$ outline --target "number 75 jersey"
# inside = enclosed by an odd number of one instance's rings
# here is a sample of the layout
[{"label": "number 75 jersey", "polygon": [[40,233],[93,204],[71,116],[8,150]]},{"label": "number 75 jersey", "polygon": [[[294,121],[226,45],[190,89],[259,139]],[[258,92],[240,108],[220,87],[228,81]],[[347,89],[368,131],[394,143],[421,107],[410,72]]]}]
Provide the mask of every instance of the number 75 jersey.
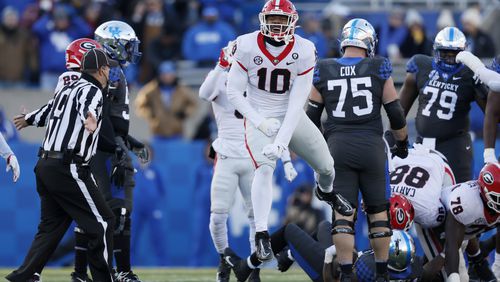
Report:
[{"label": "number 75 jersey", "polygon": [[486,99],[488,90],[479,80],[474,77],[474,73],[467,67],[462,64],[454,73],[446,73],[441,71],[436,65],[433,58],[425,55],[416,55],[407,62],[407,73],[415,73],[417,86],[419,105],[416,120],[416,125],[417,131],[422,137],[439,138],[449,138],[461,133],[468,132],[469,128],[469,120],[468,116],[470,108],[470,103],[477,99]]},{"label": "number 75 jersey", "polygon": [[310,41],[295,34],[294,39],[284,46],[273,46],[265,42],[264,36],[258,31],[246,34],[239,36],[236,40],[237,42],[232,51],[234,60],[232,67],[242,68],[248,75],[247,99],[254,109],[266,118],[273,117],[280,117],[285,115],[288,107],[289,95],[296,77],[308,74],[313,71],[316,61],[316,50],[314,44]]},{"label": "number 75 jersey", "polygon": [[324,125],[326,137],[335,132],[362,131],[370,131],[380,136],[382,135],[381,107],[384,85],[386,80],[391,76],[392,68],[390,61],[386,58],[376,57],[374,58],[354,58],[324,59],[318,62],[314,74],[313,84],[321,95],[327,112],[327,119]]}]

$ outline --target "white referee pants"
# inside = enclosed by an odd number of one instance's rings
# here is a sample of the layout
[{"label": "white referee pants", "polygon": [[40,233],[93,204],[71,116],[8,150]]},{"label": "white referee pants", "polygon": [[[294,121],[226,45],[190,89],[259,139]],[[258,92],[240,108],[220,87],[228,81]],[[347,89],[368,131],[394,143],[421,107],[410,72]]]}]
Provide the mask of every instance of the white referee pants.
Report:
[{"label": "white referee pants", "polygon": [[[274,142],[275,136],[269,138],[252,124],[245,120],[245,140],[253,162],[257,169],[255,178],[252,187],[252,201],[255,217],[256,231],[262,231],[267,230],[268,219],[272,203],[272,171],[276,166],[276,161],[272,161],[262,154],[262,151],[265,146]],[[307,116],[305,112],[301,111],[301,117],[289,143],[289,148],[308,163],[312,167],[316,173],[318,182],[321,187],[327,189],[332,186],[335,174],[334,167],[334,162],[325,139],[319,130]],[[256,179],[258,178],[270,178],[268,179]],[[282,121],[283,117],[277,119]]]},{"label": "white referee pants", "polygon": [[222,254],[224,249],[228,247],[228,243],[227,220],[229,212],[235,200],[235,197],[238,186],[242,196],[247,214],[250,224],[250,230],[249,239],[252,252],[254,247],[255,226],[251,198],[251,185],[254,174],[254,167],[250,158],[230,158],[223,155],[217,154],[215,166],[211,186],[211,204],[210,231],[214,245],[218,253]]}]

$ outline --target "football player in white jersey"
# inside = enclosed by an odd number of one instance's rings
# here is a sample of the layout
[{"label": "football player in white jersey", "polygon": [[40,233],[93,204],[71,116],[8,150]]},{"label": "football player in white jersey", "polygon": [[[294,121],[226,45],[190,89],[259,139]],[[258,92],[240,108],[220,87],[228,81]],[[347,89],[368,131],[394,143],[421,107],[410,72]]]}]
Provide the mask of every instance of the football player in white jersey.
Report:
[{"label": "football player in white jersey", "polygon": [[448,214],[446,221],[445,230],[446,235],[445,256],[446,261],[445,266],[449,282],[460,281],[458,273],[458,250],[463,241],[472,238],[486,231],[495,227],[500,221],[500,164],[496,163],[488,163],[481,171],[478,179],[462,183],[444,188],[441,197]]},{"label": "football player in white jersey", "polygon": [[[314,43],[294,34],[298,15],[294,5],[288,0],[269,0],[264,6],[259,16],[261,30],[239,36],[236,45],[233,49],[234,65],[229,72],[228,77],[227,93],[229,100],[245,118],[245,141],[256,170],[252,185],[252,203],[255,217],[257,257],[262,261],[271,260],[272,252],[268,231],[268,218],[272,203],[272,176],[276,165],[276,161],[288,147],[307,162],[316,171],[318,186],[315,193],[342,214],[353,215],[353,210],[349,203],[333,192],[334,167],[333,159],[328,152],[328,147],[321,133],[309,119],[303,109],[311,88],[316,57]],[[247,90],[247,99],[243,96]]]},{"label": "football player in white jersey", "polygon": [[[250,225],[250,239],[251,252],[255,252],[255,226],[251,198],[251,186],[255,168],[245,145],[243,118],[229,102],[226,94],[227,72],[231,66],[232,58],[230,53],[235,43],[233,40],[221,51],[218,65],[208,74],[199,90],[199,97],[205,100],[211,102],[218,129],[218,137],[211,145],[216,153],[214,173],[211,186],[211,202],[210,231],[214,245],[221,258],[217,274],[217,281],[229,281],[231,268],[225,261],[223,257],[224,250],[229,247],[228,242],[227,221],[229,211],[234,202],[235,193],[238,186],[244,201]],[[291,182],[297,175],[290,158],[288,150],[282,156],[286,180]],[[249,278],[249,281],[259,281],[259,268],[255,268]]]},{"label": "football player in white jersey", "polygon": [[[67,47],[65,57],[67,71],[60,75],[54,93],[58,93],[63,87],[70,84],[74,81],[79,80],[81,75],[80,68],[82,58],[86,51],[95,48],[102,48],[98,42],[94,40],[86,38],[80,38],[70,43]],[[26,114],[16,115],[13,121],[18,131],[25,127],[32,125],[40,127],[45,126],[45,122],[48,117],[51,110],[54,99],[50,99],[47,104],[38,109]]]}]

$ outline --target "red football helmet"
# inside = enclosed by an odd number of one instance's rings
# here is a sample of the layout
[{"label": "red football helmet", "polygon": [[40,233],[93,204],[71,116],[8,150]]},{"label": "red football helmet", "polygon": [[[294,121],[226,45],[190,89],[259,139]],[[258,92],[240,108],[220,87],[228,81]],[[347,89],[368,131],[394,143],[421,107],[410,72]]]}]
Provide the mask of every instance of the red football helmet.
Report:
[{"label": "red football helmet", "polygon": [[[295,27],[299,17],[295,7],[291,1],[287,0],[268,0],[259,14],[260,28],[261,33],[265,36],[269,37],[277,41],[285,41],[287,44],[293,37]],[[287,20],[282,22],[284,23],[269,22],[268,16],[282,16]]]},{"label": "red football helmet", "polygon": [[496,163],[489,163],[483,167],[478,178],[478,182],[481,188],[481,193],[483,197],[487,202],[486,203],[488,207],[498,213],[500,213],[500,164]]},{"label": "red football helmet", "polygon": [[73,41],[67,46],[65,60],[66,58],[66,68],[69,70],[76,69],[79,71],[83,55],[89,50],[95,48],[102,48],[100,44],[96,41],[88,38],[82,38]]},{"label": "red football helmet", "polygon": [[390,198],[390,211],[391,225],[393,229],[403,230],[407,231],[411,228],[414,218],[415,214],[413,206],[407,198],[399,194],[393,194]]}]

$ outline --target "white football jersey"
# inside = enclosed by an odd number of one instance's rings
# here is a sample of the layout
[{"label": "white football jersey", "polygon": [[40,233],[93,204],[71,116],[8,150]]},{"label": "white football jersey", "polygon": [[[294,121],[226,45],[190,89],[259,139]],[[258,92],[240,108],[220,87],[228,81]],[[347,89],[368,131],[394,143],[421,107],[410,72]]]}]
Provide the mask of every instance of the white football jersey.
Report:
[{"label": "white football jersey", "polygon": [[302,75],[306,74],[314,69],[316,58],[315,46],[312,42],[297,35],[294,35],[294,40],[290,41],[287,45],[275,47],[265,42],[264,37],[258,30],[254,32],[240,36],[236,40],[236,44],[232,51],[235,62],[233,68],[237,64],[248,73],[248,84],[247,93],[250,105],[265,118],[284,116],[287,110],[290,90],[296,77]]},{"label": "white football jersey", "polygon": [[500,221],[499,215],[495,213],[490,213],[484,206],[480,193],[480,187],[477,181],[473,180],[444,188],[442,194],[442,199],[448,213],[454,216],[457,221],[465,226],[465,239],[469,239],[474,236],[492,228]]},{"label": "white football jersey", "polygon": [[65,72],[59,76],[57,85],[54,92],[55,93],[59,92],[64,86],[68,85],[74,81],[75,81],[81,78],[81,74],[80,72],[72,71],[67,71]]},{"label": "white football jersey", "polygon": [[395,169],[390,175],[390,182],[392,193],[398,193],[406,197],[413,205],[415,212],[415,216],[414,221],[419,224],[424,228],[431,228],[439,225],[443,223],[445,218],[445,209],[440,199],[443,186],[444,187],[455,183],[452,171],[442,155],[436,151],[425,148],[417,144],[414,148],[409,150],[409,154],[407,158],[403,159],[396,157],[392,159]]},{"label": "white football jersey", "polygon": [[227,77],[227,72],[225,71],[219,75],[215,91],[217,92],[215,100],[212,101],[212,105],[216,122],[217,123],[218,133],[217,139],[213,142],[212,146],[217,153],[230,157],[241,158],[248,158],[249,154],[246,148],[245,143],[244,121],[242,116],[237,114],[233,105],[229,102],[226,91]]}]

